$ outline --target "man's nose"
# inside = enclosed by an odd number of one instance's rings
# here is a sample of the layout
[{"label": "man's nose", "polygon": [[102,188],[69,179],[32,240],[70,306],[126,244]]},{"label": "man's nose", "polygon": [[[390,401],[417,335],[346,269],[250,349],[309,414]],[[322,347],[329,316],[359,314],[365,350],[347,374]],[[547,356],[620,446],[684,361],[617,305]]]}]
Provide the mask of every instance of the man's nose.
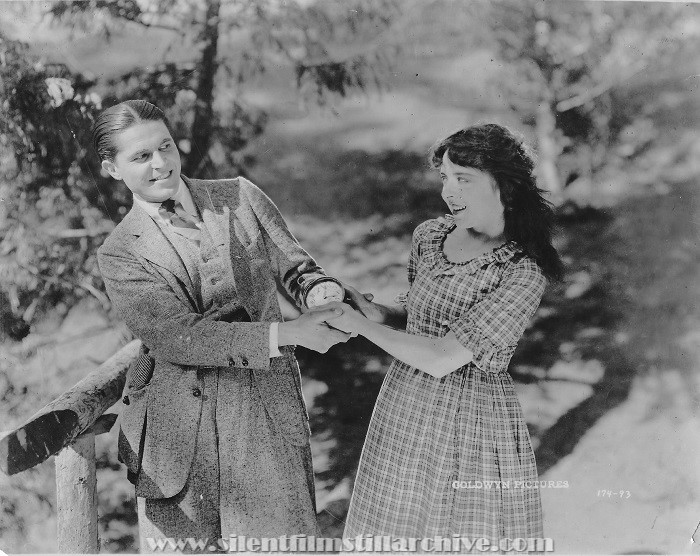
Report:
[{"label": "man's nose", "polygon": [[159,151],[154,152],[154,153],[152,157],[151,164],[153,168],[159,168],[163,166],[164,164],[164,159],[162,155]]}]

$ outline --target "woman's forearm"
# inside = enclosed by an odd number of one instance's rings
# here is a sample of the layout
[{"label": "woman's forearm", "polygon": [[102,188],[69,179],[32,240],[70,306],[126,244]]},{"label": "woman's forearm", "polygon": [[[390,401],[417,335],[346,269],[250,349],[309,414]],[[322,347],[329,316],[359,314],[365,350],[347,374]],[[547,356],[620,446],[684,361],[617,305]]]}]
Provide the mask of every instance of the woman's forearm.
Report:
[{"label": "woman's forearm", "polygon": [[460,344],[452,332],[443,338],[433,338],[414,335],[389,328],[378,323],[364,319],[356,331],[397,359],[435,377],[439,378],[454,371],[472,361],[473,353]]}]

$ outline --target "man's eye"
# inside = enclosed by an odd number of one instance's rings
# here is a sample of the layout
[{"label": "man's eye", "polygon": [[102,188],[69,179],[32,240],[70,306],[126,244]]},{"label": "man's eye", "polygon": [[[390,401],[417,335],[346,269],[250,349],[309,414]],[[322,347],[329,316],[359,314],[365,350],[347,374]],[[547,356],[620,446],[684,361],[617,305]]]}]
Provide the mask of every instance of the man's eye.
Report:
[{"label": "man's eye", "polygon": [[168,143],[161,146],[160,150],[162,151],[166,151],[170,149],[171,145],[172,144]]},{"label": "man's eye", "polygon": [[136,156],[133,160],[136,161],[142,161],[146,159],[147,155],[146,153],[142,153],[142,154]]}]

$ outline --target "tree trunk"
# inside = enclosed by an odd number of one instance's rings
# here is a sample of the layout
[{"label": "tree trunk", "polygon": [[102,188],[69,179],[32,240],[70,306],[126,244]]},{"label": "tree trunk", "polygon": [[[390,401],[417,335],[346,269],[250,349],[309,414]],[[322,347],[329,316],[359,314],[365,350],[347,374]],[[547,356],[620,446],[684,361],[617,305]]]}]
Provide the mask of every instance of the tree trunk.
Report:
[{"label": "tree trunk", "polygon": [[543,188],[550,193],[550,200],[556,204],[560,203],[562,196],[562,186],[557,164],[560,149],[556,139],[556,121],[553,103],[548,98],[544,98],[540,103],[537,110],[536,126],[538,146],[539,170],[542,181]]},{"label": "tree trunk", "polygon": [[213,105],[214,83],[219,65],[217,58],[219,31],[220,0],[208,0],[203,29],[200,35],[200,39],[204,44],[199,65],[199,80],[196,92],[197,97],[193,122],[191,142],[192,147],[183,166],[183,173],[189,177],[199,177],[206,163],[210,146],[213,127]]}]

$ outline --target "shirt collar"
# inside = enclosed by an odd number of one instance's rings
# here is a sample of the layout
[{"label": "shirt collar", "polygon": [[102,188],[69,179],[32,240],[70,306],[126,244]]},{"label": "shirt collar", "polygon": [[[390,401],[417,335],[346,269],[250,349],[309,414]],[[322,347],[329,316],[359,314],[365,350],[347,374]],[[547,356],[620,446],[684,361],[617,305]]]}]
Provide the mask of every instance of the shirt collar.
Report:
[{"label": "shirt collar", "polygon": [[[181,203],[183,207],[189,214],[198,215],[198,211],[192,197],[191,193],[181,176],[178,188],[171,198],[176,201]],[[150,217],[157,220],[162,220],[159,211],[161,204],[160,202],[150,202],[134,195],[133,198],[133,202],[143,208]]]}]

